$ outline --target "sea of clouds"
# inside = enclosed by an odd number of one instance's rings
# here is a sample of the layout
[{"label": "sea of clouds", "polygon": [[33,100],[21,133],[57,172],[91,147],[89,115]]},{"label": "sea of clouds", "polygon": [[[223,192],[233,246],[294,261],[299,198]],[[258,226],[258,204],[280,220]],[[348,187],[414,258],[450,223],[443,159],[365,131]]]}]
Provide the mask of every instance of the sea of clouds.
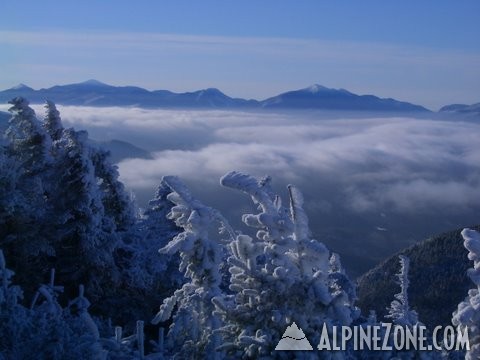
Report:
[{"label": "sea of clouds", "polygon": [[240,231],[249,231],[240,221],[241,213],[254,211],[247,196],[219,186],[219,178],[231,169],[258,176],[271,175],[276,190],[286,196],[285,186],[290,183],[297,185],[305,194],[307,211],[314,236],[342,255],[344,263],[352,275],[358,275],[385,257],[417,241],[440,232],[480,223],[480,123],[400,117],[367,117],[327,113],[293,112],[289,113],[194,110],[151,110],[135,108],[59,107],[66,125],[88,130],[93,138],[100,140],[121,139],[150,151],[154,159],[126,159],[118,164],[122,182],[135,193],[140,205],[144,207],[164,175],[179,175],[191,188],[193,193],[204,202],[221,210]]}]

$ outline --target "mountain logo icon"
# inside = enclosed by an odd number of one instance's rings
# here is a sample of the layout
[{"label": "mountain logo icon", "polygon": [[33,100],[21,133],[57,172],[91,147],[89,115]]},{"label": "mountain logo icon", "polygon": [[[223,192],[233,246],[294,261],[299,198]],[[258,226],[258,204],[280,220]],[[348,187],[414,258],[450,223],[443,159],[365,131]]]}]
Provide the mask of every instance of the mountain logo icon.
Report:
[{"label": "mountain logo icon", "polygon": [[313,349],[311,345],[307,339],[302,329],[297,326],[295,322],[288,326],[281,339],[274,350],[287,350],[291,351],[295,350],[306,351],[312,351]]}]

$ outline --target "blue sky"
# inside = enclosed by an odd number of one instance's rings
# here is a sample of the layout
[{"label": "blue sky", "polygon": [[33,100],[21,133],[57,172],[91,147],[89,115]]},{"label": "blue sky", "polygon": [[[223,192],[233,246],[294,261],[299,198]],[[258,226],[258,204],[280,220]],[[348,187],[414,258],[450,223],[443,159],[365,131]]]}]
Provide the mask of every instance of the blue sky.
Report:
[{"label": "blue sky", "polygon": [[168,89],[176,91],[186,91],[209,87],[218,87],[229,95],[262,99],[286,90],[304,87],[314,83],[336,88],[345,88],[358,93],[368,93],[410,101],[435,109],[445,104],[458,102],[471,103],[480,101],[480,21],[480,2],[475,0],[451,1],[368,1],[292,1],[288,0],[236,1],[145,1],[45,1],[24,0],[21,4],[11,1],[2,4],[2,20],[0,24],[0,88],[7,88],[22,82],[36,88],[81,81],[92,78],[116,85],[132,84],[152,89]]}]

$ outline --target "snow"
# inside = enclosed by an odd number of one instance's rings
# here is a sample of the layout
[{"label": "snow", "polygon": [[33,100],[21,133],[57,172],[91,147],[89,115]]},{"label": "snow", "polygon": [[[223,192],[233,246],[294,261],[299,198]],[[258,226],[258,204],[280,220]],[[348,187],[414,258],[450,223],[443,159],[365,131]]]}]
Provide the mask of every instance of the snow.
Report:
[{"label": "snow", "polygon": [[470,350],[466,352],[466,360],[480,359],[480,233],[470,229],[463,229],[462,234],[465,248],[469,251],[468,258],[474,262],[473,268],[468,270],[468,274],[477,288],[469,290],[468,295],[464,301],[459,304],[457,310],[453,313],[452,322],[453,326],[458,326],[462,328],[468,327],[470,343]]},{"label": "snow", "polygon": [[312,85],[305,89],[307,90],[307,91],[314,94],[322,91],[329,90],[328,88],[321,85],[315,84],[313,85]]},{"label": "snow", "polygon": [[418,324],[418,316],[416,312],[410,309],[408,296],[409,280],[408,276],[410,264],[408,256],[400,255],[400,270],[397,275],[398,279],[398,284],[400,285],[401,291],[395,295],[395,300],[393,300],[389,308],[388,307],[389,312],[386,316],[387,318],[391,318],[396,325],[412,327]]},{"label": "snow", "polygon": [[11,88],[11,90],[30,90],[31,88],[26,85],[22,83],[19,84]]},{"label": "snow", "polygon": [[90,79],[83,82],[79,83],[79,85],[82,85],[95,86],[99,87],[110,86],[106,84],[97,80],[93,79]]}]

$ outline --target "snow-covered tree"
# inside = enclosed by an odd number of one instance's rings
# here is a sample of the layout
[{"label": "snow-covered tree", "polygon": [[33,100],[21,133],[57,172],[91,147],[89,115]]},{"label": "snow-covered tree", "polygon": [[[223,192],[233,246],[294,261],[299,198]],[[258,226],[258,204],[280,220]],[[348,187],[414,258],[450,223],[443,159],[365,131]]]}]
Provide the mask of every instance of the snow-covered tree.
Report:
[{"label": "snow-covered tree", "polygon": [[38,174],[44,170],[47,163],[51,162],[50,152],[51,144],[51,139],[46,132],[37,118],[33,109],[29,108],[29,102],[25,99],[21,97],[17,97],[8,102],[13,106],[8,110],[12,113],[12,117],[9,122],[10,125],[6,132],[10,146],[17,159],[21,162],[26,174],[31,177]]},{"label": "snow-covered tree", "polygon": [[128,311],[126,318],[117,323],[127,327],[133,326],[133,321],[137,319],[151,319],[159,303],[172,294],[173,289],[177,289],[183,285],[184,277],[178,268],[179,264],[178,254],[160,254],[158,250],[166,246],[173,237],[178,234],[180,229],[176,226],[174,222],[166,217],[174,204],[167,199],[167,195],[172,191],[165,183],[161,183],[143,215],[131,226],[127,232],[119,234],[121,238],[118,246],[115,250],[115,262],[119,268],[121,285],[116,290],[118,301],[116,305]]},{"label": "snow-covered tree", "polygon": [[166,246],[173,237],[178,234],[179,229],[172,220],[166,218],[174,204],[166,198],[172,191],[163,181],[158,188],[143,215],[123,238],[123,242],[117,251],[118,261],[124,271],[126,280],[132,286],[138,286],[144,289],[154,289],[158,292],[177,288],[182,285],[183,276],[179,271],[177,258],[166,254],[159,254],[158,250]]},{"label": "snow-covered tree", "polygon": [[0,358],[5,355],[5,358],[14,358],[21,349],[23,344],[22,343],[28,335],[26,329],[29,325],[28,311],[19,303],[23,298],[23,293],[20,287],[12,284],[12,279],[14,272],[7,268],[5,258],[2,250],[0,248],[0,335]]},{"label": "snow-covered tree", "polygon": [[[0,358],[11,359],[25,359],[34,357],[40,359],[61,359],[65,358],[80,359],[103,359],[105,354],[98,340],[98,332],[95,324],[87,312],[88,302],[81,292],[80,297],[73,301],[71,307],[63,310],[57,300],[57,293],[63,289],[54,284],[54,272],[52,271],[50,282],[40,286],[30,310],[23,306],[20,301],[23,297],[20,287],[11,283],[13,272],[6,268],[6,261],[0,249],[0,334]],[[78,308],[74,311],[70,311],[74,303]]]},{"label": "snow-covered tree", "polygon": [[330,265],[328,277],[329,289],[330,293],[334,294],[335,301],[338,303],[345,303],[352,304],[352,319],[358,318],[360,315],[360,308],[353,306],[353,305],[357,299],[356,288],[355,284],[350,280],[346,272],[341,263],[340,255],[336,253],[332,253],[329,261]]},{"label": "snow-covered tree", "polygon": [[[222,233],[228,232],[232,236],[232,232],[227,222],[217,211],[204,205],[193,197],[187,188],[178,178],[169,176],[162,179],[163,183],[170,188],[171,192],[168,196],[168,200],[175,204],[167,216],[184,230],[174,237],[160,252],[166,254],[180,253],[180,269],[185,275],[187,282],[169,298],[165,299],[153,321],[156,324],[169,320],[173,316],[172,322],[167,335],[167,349],[178,358],[217,358],[216,348],[220,345],[219,335],[215,332],[222,324],[219,316],[215,312],[211,299],[221,294],[220,288],[221,276],[219,269],[222,253],[219,239],[212,238],[212,226]],[[175,306],[177,311],[173,314]]]},{"label": "snow-covered tree", "polygon": [[133,224],[135,220],[134,215],[134,210],[132,205],[132,201],[129,195],[126,191],[123,184],[118,179],[119,175],[117,166],[111,164],[108,160],[109,152],[99,148],[91,148],[91,156],[95,171],[102,197],[102,202],[105,214],[105,218],[110,218],[117,231],[127,231]]},{"label": "snow-covered tree", "polygon": [[400,254],[400,272],[397,274],[398,280],[401,290],[398,294],[395,294],[395,298],[388,309],[388,314],[384,317],[392,319],[393,323],[397,325],[412,327],[418,323],[418,316],[416,312],[410,308],[408,298],[409,279],[408,277],[410,261],[408,257]]},{"label": "snow-covered tree", "polygon": [[[91,150],[87,142],[88,134],[84,131],[77,132],[72,129],[65,129],[57,145],[63,150],[57,163],[58,169],[58,180],[55,192],[52,196],[56,213],[57,228],[56,257],[55,266],[58,270],[58,274],[61,281],[68,284],[72,281],[84,283],[91,294],[96,294],[95,288],[101,292],[108,290],[107,283],[111,285],[116,281],[112,252],[117,243],[117,238],[111,221],[105,219],[105,211],[102,201],[103,196],[98,186],[93,163],[91,157]],[[102,279],[107,282],[102,284]]]},{"label": "snow-covered tree", "polygon": [[10,229],[15,226],[20,213],[26,213],[28,206],[28,204],[21,191],[18,186],[20,171],[20,165],[13,157],[9,155],[6,149],[2,146],[0,146],[0,246],[4,246],[8,240],[7,237],[11,231]]},{"label": "snow-covered tree", "polygon": [[[392,320],[393,324],[393,328],[402,327],[404,332],[413,331],[416,327],[425,327],[419,320],[416,312],[410,308],[408,297],[410,259],[406,256],[400,254],[400,269],[397,275],[397,281],[400,286],[400,292],[395,294],[395,298],[388,309],[388,313],[385,317]],[[375,359],[422,359],[426,360],[439,359],[443,358],[441,353],[433,348],[431,334],[426,331],[426,347],[430,346],[434,350],[406,349],[397,349],[393,346],[398,339],[394,338],[396,331],[392,329],[388,343],[393,349],[388,351],[377,352],[373,351],[364,351],[368,356]],[[386,336],[385,332],[381,335]]]},{"label": "snow-covered tree", "polygon": [[19,97],[10,101],[12,117],[9,121],[9,126],[6,131],[7,139],[6,147],[0,150],[0,167],[2,168],[0,198],[1,210],[0,245],[13,264],[31,264],[30,272],[20,275],[22,284],[27,277],[33,277],[32,283],[36,283],[42,277],[36,277],[33,268],[42,266],[45,255],[53,255],[54,251],[50,243],[51,234],[48,225],[48,193],[46,189],[48,181],[46,175],[51,167],[53,160],[50,153],[51,147],[51,140],[36,117],[27,100]]},{"label": "snow-covered tree", "polygon": [[60,140],[63,132],[63,127],[61,118],[60,114],[55,105],[52,101],[47,100],[45,104],[46,113],[45,116],[43,126],[48,134],[49,134],[52,141]]},{"label": "snow-covered tree", "polygon": [[[224,343],[221,348],[230,356],[239,358],[280,357],[289,355],[273,350],[287,327],[294,321],[303,330],[309,340],[317,345],[323,325],[349,325],[357,314],[347,294],[341,288],[329,289],[330,253],[324,245],[311,237],[308,225],[308,219],[303,209],[303,198],[299,190],[289,185],[290,208],[283,207],[280,197],[276,196],[271,189],[269,176],[258,181],[251,176],[232,171],[221,178],[221,185],[246,192],[258,206],[260,213],[243,215],[242,219],[245,224],[257,230],[256,240],[247,235],[238,235],[230,245],[231,255],[228,260],[231,277],[230,289],[233,295],[215,297],[214,302],[226,325],[220,331],[224,337]],[[310,353],[297,353],[297,357],[318,356]]]},{"label": "snow-covered tree", "polygon": [[468,274],[476,287],[470,290],[465,300],[459,304],[457,310],[453,313],[452,324],[461,328],[463,333],[466,327],[468,330],[470,349],[466,354],[465,359],[472,360],[480,358],[480,233],[470,229],[464,229],[462,233],[465,248],[469,251],[468,258],[474,262],[473,268],[468,270]]}]

